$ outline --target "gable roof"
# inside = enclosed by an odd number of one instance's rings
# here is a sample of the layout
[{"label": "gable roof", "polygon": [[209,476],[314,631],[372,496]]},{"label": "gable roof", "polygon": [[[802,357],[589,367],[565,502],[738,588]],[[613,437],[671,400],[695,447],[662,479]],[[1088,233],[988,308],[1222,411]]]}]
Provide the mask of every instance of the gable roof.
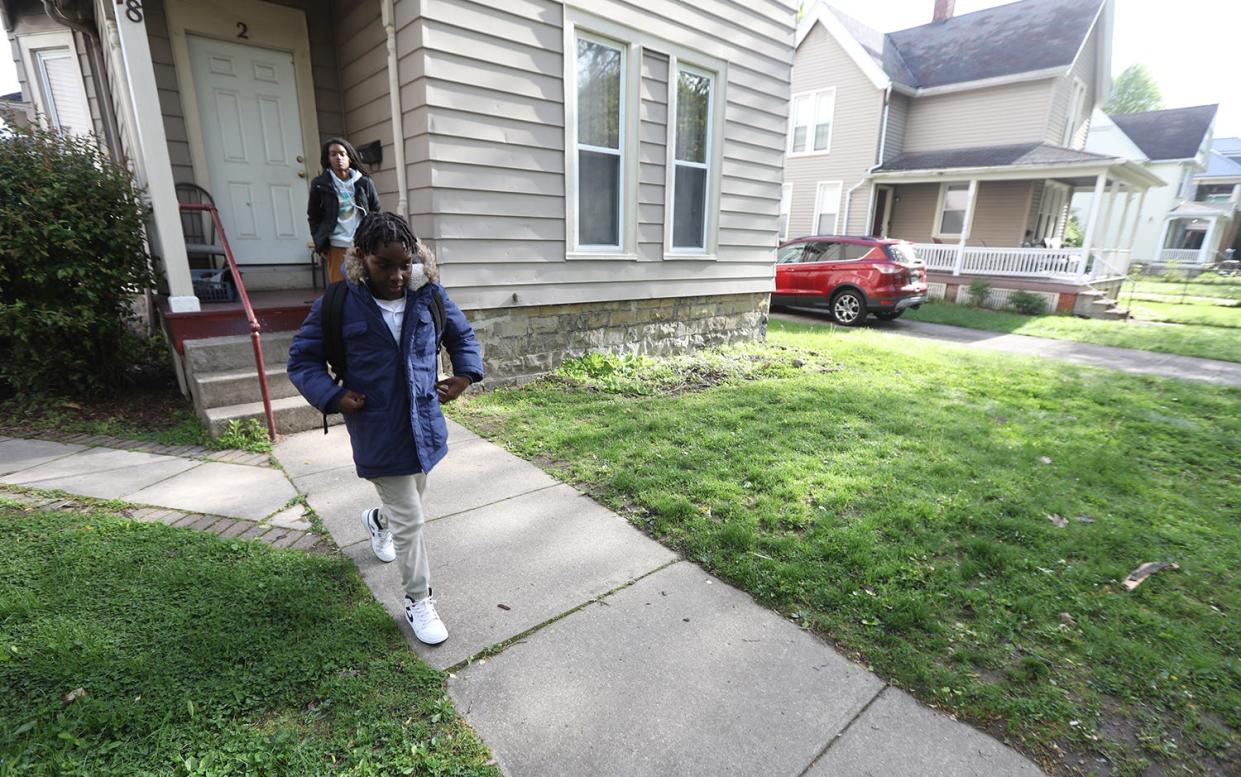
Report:
[{"label": "gable roof", "polygon": [[1226,156],[1234,156],[1241,155],[1241,138],[1235,137],[1222,137],[1220,138],[1214,138],[1212,146],[1213,150]]},{"label": "gable roof", "polygon": [[1219,105],[1204,105],[1184,108],[1125,114],[1113,114],[1109,117],[1143,152],[1151,161],[1195,158],[1198,153],[1213,123]]},{"label": "gable roof", "polygon": [[842,30],[850,40],[841,42],[857,60],[859,50],[869,61],[858,65],[880,71],[892,82],[915,91],[1072,67],[1106,0],[1021,0],[1015,2],[891,33],[878,32],[829,5],[818,2],[799,27],[796,42],[798,46],[815,22],[821,23],[840,40]]},{"label": "gable roof", "polygon": [[1236,178],[1241,179],[1241,164],[1223,155],[1216,150],[1212,150],[1209,154],[1205,171],[1196,176],[1196,178]]}]

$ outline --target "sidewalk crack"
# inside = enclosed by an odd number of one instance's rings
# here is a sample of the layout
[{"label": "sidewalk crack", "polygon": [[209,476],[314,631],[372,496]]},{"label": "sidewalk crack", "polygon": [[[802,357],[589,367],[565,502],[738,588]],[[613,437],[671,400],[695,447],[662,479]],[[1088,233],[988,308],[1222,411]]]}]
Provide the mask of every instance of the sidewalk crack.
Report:
[{"label": "sidewalk crack", "polygon": [[850,729],[854,723],[864,715],[878,698],[891,687],[888,683],[884,683],[872,697],[829,741],[822,749],[798,775],[798,777],[805,777],[810,771]]}]

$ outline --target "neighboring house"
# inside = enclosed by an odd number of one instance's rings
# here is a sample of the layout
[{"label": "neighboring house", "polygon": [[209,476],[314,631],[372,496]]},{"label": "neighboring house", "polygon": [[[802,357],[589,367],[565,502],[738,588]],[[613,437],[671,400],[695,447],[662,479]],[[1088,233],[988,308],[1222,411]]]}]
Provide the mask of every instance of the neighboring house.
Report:
[{"label": "neighboring house", "polygon": [[[1222,259],[1236,259],[1241,252],[1241,202],[1241,137],[1215,138],[1207,163],[1206,170],[1195,177],[1195,200],[1216,205],[1232,204],[1233,208],[1231,229],[1222,231],[1216,250],[1218,257]],[[1233,254],[1227,253],[1230,248]]]},{"label": "neighboring house", "polygon": [[22,92],[0,95],[0,129],[6,125],[6,121],[17,122],[25,122],[30,120],[29,114],[30,108],[28,103],[24,102]]},{"label": "neighboring house", "polygon": [[[179,349],[190,335],[216,333],[194,294],[174,186],[192,182],[211,192],[255,300],[274,300],[262,317],[275,328],[293,326],[314,294],[305,213],[307,181],[319,172],[319,145],[328,136],[343,135],[359,146],[379,140],[383,161],[372,168],[384,208],[408,214],[415,229],[438,252],[444,284],[473,321],[482,342],[490,383],[517,380],[546,371],[566,356],[599,348],[663,352],[763,335],[772,280],[796,10],[792,0],[655,2],[520,0],[126,0],[0,0],[25,92],[41,108],[50,108],[69,132],[93,129],[134,167],[154,206],[152,245],[167,281],[164,318]],[[49,17],[44,8],[59,9],[74,29]]]},{"label": "neighboring house", "polygon": [[[1123,156],[1136,162],[1167,183],[1150,189],[1144,199],[1132,252],[1134,261],[1161,267],[1171,260],[1184,264],[1213,264],[1221,246],[1231,243],[1234,226],[1231,188],[1222,202],[1198,202],[1197,180],[1212,164],[1212,135],[1218,105],[1203,105],[1191,107],[1107,116],[1100,111],[1094,116],[1086,149],[1097,153]],[[1215,170],[1224,173],[1238,165],[1218,154]],[[1088,207],[1088,200],[1073,204],[1081,211]]]},{"label": "neighboring house", "polygon": [[[1112,0],[1027,0],[954,17],[952,2],[928,2],[933,22],[898,32],[878,33],[823,2],[812,7],[798,27],[781,223],[787,237],[815,234],[874,234],[914,241],[931,270],[932,290],[956,296],[973,274],[1006,278],[995,286],[1040,290],[1060,309],[1072,309],[1085,282],[1124,275],[1127,265],[1128,214],[1133,199],[1160,180],[1127,159],[1084,151],[1092,108],[1105,99],[1110,80]],[[1062,249],[1070,198],[1081,189],[1100,193],[1101,206],[1085,227],[1085,245]]]}]

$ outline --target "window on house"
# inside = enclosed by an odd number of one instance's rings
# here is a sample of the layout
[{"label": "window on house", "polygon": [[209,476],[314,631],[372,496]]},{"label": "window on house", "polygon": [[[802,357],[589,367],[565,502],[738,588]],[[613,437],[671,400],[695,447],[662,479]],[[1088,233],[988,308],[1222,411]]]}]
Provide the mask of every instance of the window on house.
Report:
[{"label": "window on house", "polygon": [[838,182],[821,182],[817,184],[815,214],[815,234],[822,235],[832,235],[837,233],[837,219],[841,195],[842,184]]},{"label": "window on house", "polygon": [[577,39],[577,240],[579,247],[620,249],[621,245],[623,173],[624,169],[623,134],[624,114],[625,56],[621,46],[581,36]]},{"label": "window on house", "polygon": [[1069,109],[1062,145],[1068,147],[1072,146],[1077,129],[1085,116],[1085,108],[1087,88],[1085,83],[1075,76],[1072,81]]},{"label": "window on house", "polygon": [[677,71],[676,100],[672,248],[706,250],[706,241],[711,125],[714,78],[706,73],[681,67]]},{"label": "window on house", "polygon": [[778,225],[778,240],[783,241],[788,238],[788,228],[791,209],[791,203],[793,192],[793,183],[785,183],[782,187]]},{"label": "window on house", "polygon": [[813,93],[798,95],[793,98],[791,113],[792,127],[790,138],[789,153],[793,154],[829,152],[834,113],[836,89],[832,88]]},{"label": "window on house", "polygon": [[942,190],[941,209],[938,220],[937,236],[960,236],[964,227],[969,196],[969,183],[946,184]]},{"label": "window on house", "polygon": [[43,49],[35,53],[38,80],[44,104],[43,109],[51,125],[62,132],[78,135],[86,135],[94,130],[80,75],[72,52],[69,48]]}]

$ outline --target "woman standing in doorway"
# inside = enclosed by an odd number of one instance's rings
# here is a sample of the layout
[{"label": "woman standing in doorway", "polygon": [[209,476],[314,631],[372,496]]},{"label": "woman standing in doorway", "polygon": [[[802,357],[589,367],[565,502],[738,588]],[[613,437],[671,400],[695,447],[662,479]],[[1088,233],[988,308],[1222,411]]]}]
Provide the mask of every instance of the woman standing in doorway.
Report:
[{"label": "woman standing in doorway", "polygon": [[349,142],[341,138],[331,138],[322,146],[321,157],[322,173],[311,182],[307,213],[314,246],[326,264],[329,282],[343,279],[342,271],[345,253],[353,243],[354,232],[366,214],[380,212],[377,191],[369,175],[361,169],[356,150]]}]

